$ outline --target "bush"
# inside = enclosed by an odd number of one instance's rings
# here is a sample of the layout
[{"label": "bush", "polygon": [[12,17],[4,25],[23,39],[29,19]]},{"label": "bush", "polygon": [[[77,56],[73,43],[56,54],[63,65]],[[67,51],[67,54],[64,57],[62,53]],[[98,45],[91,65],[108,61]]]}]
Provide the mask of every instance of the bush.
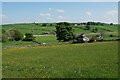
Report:
[{"label": "bush", "polygon": [[45,23],[41,25],[44,27],[48,25]]},{"label": "bush", "polygon": [[9,31],[10,40],[13,40],[18,41],[23,39],[23,35],[17,30],[13,30],[13,29]]},{"label": "bush", "polygon": [[112,34],[108,37],[114,37]]},{"label": "bush", "polygon": [[35,40],[35,38],[32,33],[26,33],[25,36],[26,36],[24,40],[25,41],[31,41]]}]

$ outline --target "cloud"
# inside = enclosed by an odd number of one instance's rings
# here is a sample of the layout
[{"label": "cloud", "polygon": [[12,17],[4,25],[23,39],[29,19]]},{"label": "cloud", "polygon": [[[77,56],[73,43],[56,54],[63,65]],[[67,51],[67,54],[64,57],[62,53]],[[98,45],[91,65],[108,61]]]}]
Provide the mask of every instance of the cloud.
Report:
[{"label": "cloud", "polygon": [[47,20],[52,20],[52,18],[47,18]]},{"label": "cloud", "polygon": [[62,19],[66,17],[60,16],[57,17],[60,19]]},{"label": "cloud", "polygon": [[0,18],[3,19],[3,18],[7,18],[9,17],[3,14],[0,14]]},{"label": "cloud", "polygon": [[45,14],[41,13],[40,16],[45,16]]},{"label": "cloud", "polygon": [[48,8],[48,10],[54,10],[52,8]]},{"label": "cloud", "polygon": [[107,11],[106,14],[109,15],[117,15],[118,13],[118,11],[116,10],[110,10],[112,11]]},{"label": "cloud", "polygon": [[90,12],[86,12],[87,15],[91,16],[92,14]]},{"label": "cloud", "polygon": [[47,13],[46,16],[51,16],[51,14],[49,13]]},{"label": "cloud", "polygon": [[40,16],[51,16],[51,14],[49,13],[45,14],[41,13]]},{"label": "cloud", "polygon": [[64,10],[63,10],[58,9],[58,10],[55,11],[59,12],[64,12]]}]

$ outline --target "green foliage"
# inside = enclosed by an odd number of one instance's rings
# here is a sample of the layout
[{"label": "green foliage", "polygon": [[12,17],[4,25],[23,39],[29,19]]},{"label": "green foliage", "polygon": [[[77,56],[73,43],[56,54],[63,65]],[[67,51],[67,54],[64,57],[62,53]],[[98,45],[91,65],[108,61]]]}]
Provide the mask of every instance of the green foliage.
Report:
[{"label": "green foliage", "polygon": [[85,28],[85,30],[90,30],[90,26],[88,25],[86,25]]},{"label": "green foliage", "polygon": [[95,28],[95,32],[99,31],[97,30],[99,29]]},{"label": "green foliage", "polygon": [[5,42],[9,41],[7,32],[3,29],[2,30],[2,36],[1,34],[2,38],[1,41],[4,42]]},{"label": "green foliage", "polygon": [[9,31],[9,35],[11,40],[13,40],[18,41],[23,39],[23,34],[18,31],[19,30],[12,29],[10,30]]},{"label": "green foliage", "polygon": [[31,41],[35,40],[35,38],[32,33],[26,33],[25,36],[26,36],[24,40],[25,41]]},{"label": "green foliage", "polygon": [[57,38],[57,40],[62,41],[60,40],[66,41],[73,40],[73,34],[74,30],[73,29],[73,25],[71,23],[65,22],[61,22],[57,24],[56,28],[57,32],[56,30]]},{"label": "green foliage", "polygon": [[113,37],[115,36],[111,34],[109,37]]},{"label": "green foliage", "polygon": [[9,35],[3,34],[2,35],[2,42],[6,42],[9,41],[8,36]]},{"label": "green foliage", "polygon": [[113,25],[113,23],[110,23],[110,25]]},{"label": "green foliage", "polygon": [[45,23],[41,25],[44,27],[48,25]]},{"label": "green foliage", "polygon": [[2,34],[7,34],[7,33],[3,28],[2,30]]},{"label": "green foliage", "polygon": [[50,26],[53,26],[53,24],[50,24]]}]

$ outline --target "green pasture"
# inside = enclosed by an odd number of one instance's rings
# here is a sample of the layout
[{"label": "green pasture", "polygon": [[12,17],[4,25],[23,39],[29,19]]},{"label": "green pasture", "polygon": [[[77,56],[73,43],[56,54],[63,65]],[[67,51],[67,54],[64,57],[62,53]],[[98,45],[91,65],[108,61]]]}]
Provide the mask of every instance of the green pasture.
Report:
[{"label": "green pasture", "polygon": [[34,39],[39,40],[50,40],[57,39],[55,35],[47,35],[49,36],[45,35],[47,36],[35,36],[36,38]]},{"label": "green pasture", "polygon": [[[118,31],[118,25],[109,25],[99,26],[95,26],[93,25],[90,27],[95,28],[102,29],[100,28],[112,31]],[[100,33],[100,30],[99,31]]]},{"label": "green pasture", "polygon": [[[41,32],[51,32],[56,29],[55,28],[53,25],[53,27],[49,26],[43,27],[40,25],[38,25],[30,23],[28,24],[15,24],[3,25],[2,28],[6,30],[12,29],[16,29],[20,31],[20,32],[24,34],[27,33],[31,33],[33,29],[33,34],[35,35],[39,35],[43,33]],[[41,22],[41,24],[42,24],[42,23]]]},{"label": "green pasture", "polygon": [[89,43],[65,45],[47,46],[35,47],[19,48],[3,49],[2,52],[2,76],[4,78],[117,78],[118,76],[118,42],[98,42],[96,43]]},{"label": "green pasture", "polygon": [[37,44],[37,43],[30,41],[8,41],[10,42],[6,42],[2,43],[2,47],[8,46],[12,46],[23,45],[30,45]]}]

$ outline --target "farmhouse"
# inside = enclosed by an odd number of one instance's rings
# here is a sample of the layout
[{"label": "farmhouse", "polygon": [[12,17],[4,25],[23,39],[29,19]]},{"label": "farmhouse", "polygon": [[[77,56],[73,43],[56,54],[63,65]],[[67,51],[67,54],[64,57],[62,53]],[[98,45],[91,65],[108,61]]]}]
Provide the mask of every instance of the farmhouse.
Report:
[{"label": "farmhouse", "polygon": [[77,37],[78,42],[83,42],[87,43],[90,39],[87,37],[86,36],[83,32],[82,34]]}]

